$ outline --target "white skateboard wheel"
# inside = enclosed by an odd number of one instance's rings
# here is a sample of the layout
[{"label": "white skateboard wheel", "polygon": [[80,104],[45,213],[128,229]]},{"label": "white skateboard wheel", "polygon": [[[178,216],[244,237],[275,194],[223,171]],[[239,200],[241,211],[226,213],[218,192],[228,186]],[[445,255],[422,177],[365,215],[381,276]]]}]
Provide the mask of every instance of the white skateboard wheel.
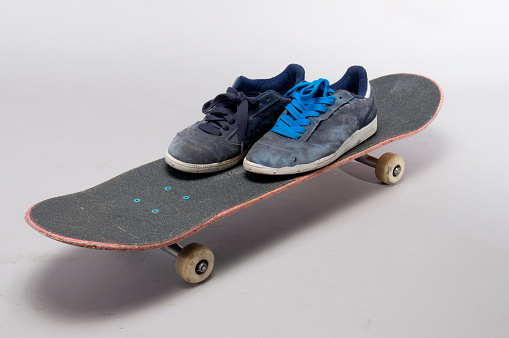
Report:
[{"label": "white skateboard wheel", "polygon": [[208,278],[212,271],[214,266],[214,255],[210,249],[198,243],[191,243],[183,248],[182,251],[178,254],[175,265],[177,274],[189,283],[199,283]]},{"label": "white skateboard wheel", "polygon": [[405,163],[402,157],[396,154],[388,152],[382,155],[377,162],[375,169],[375,174],[378,179],[382,182],[386,184],[394,184],[398,182],[402,178],[405,168]]}]

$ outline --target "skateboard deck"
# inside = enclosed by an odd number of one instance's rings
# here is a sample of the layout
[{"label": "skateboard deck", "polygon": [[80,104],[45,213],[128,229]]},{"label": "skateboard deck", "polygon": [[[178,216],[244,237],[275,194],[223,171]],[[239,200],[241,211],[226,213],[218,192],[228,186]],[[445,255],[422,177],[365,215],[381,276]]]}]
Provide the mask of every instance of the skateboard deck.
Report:
[{"label": "skateboard deck", "polygon": [[195,174],[180,172],[168,166],[162,158],[126,172],[114,178],[85,191],[46,200],[36,204],[27,211],[25,217],[28,224],[41,233],[55,240],[73,245],[97,249],[116,250],[143,250],[161,248],[177,243],[222,218],[302,182],[366,154],[391,142],[411,136],[427,127],[436,116],[443,102],[443,93],[435,82],[423,76],[408,74],[395,74],[381,77],[371,81],[378,109],[378,129],[375,135],[343,155],[335,162],[319,170],[299,175],[273,176],[253,174],[245,171],[241,164],[223,172],[207,174]]}]

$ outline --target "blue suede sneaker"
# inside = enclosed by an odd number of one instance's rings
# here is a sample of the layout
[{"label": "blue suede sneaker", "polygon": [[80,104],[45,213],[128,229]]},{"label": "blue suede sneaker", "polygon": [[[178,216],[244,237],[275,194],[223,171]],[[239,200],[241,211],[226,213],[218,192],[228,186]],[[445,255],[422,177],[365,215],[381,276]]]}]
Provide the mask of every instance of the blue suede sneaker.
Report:
[{"label": "blue suede sneaker", "polygon": [[194,173],[204,173],[224,170],[241,162],[250,147],[256,141],[273,127],[281,113],[285,110],[285,106],[291,102],[291,98],[285,96],[284,94],[297,84],[304,80],[304,70],[300,65],[290,64],[281,74],[269,79],[249,79],[243,76],[238,77],[232,87],[228,88],[226,92],[205,103],[202,110],[205,115],[204,119],[188,127],[177,134],[170,144],[165,157],[167,164],[179,170]]},{"label": "blue suede sneaker", "polygon": [[286,95],[291,94],[293,99],[272,129],[253,145],[244,160],[244,166],[246,170],[256,173],[274,175],[294,174],[311,171],[325,166],[333,162],[346,152],[367,139],[377,131],[377,111],[373,93],[368,80],[366,70],[359,66],[351,66],[339,81],[329,86],[329,82],[323,78],[310,83],[304,82],[296,85]]}]

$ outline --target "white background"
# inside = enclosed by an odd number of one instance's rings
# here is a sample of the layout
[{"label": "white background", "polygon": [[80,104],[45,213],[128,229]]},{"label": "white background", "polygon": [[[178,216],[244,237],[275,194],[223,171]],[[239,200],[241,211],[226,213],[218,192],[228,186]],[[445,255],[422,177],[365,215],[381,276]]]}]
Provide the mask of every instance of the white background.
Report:
[{"label": "white background", "polygon": [[[508,144],[508,10],[507,1],[177,1],[0,1],[0,244],[0,337],[83,337],[135,337],[153,335],[181,337],[507,337],[509,333],[509,299]],[[378,184],[371,169],[357,163],[349,163],[222,220],[190,239],[209,246],[216,254],[216,268],[211,279],[200,286],[189,286],[174,274],[173,259],[159,250],[133,253],[97,251],[69,246],[43,237],[24,223],[24,212],[35,203],[54,196],[80,191],[161,156],[175,133],[202,117],[201,105],[229,87],[238,75],[264,79],[278,74],[289,62],[304,65],[309,80],[324,77],[336,82],[350,64],[363,64],[371,78],[398,72],[420,73],[437,81],[446,93],[440,115],[424,132],[379,150],[397,152],[406,159],[407,170],[401,183],[390,187]]]}]

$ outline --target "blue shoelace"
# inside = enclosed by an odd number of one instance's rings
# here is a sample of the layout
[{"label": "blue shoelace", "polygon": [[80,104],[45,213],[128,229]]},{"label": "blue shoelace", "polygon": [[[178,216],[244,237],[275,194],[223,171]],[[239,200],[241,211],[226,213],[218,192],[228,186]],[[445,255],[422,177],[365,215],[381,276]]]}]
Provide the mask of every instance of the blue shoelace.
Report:
[{"label": "blue shoelace", "polygon": [[249,105],[256,107],[259,103],[258,99],[246,96],[243,92],[240,92],[231,87],[227,89],[226,93],[219,94],[216,98],[207,102],[203,106],[202,111],[206,116],[203,122],[199,124],[199,128],[208,133],[217,136],[221,135],[221,130],[229,130],[229,125],[237,122],[240,140],[244,142],[246,137],[248,125],[248,117]]},{"label": "blue shoelace", "polygon": [[303,82],[296,85],[285,94],[285,96],[292,95],[292,101],[286,107],[287,112],[282,114],[271,131],[293,139],[299,139],[306,131],[304,127],[312,124],[308,117],[319,117],[321,113],[325,112],[329,106],[335,103],[335,97],[330,95],[335,91],[329,87],[329,81],[325,79],[319,79],[312,82]]}]

